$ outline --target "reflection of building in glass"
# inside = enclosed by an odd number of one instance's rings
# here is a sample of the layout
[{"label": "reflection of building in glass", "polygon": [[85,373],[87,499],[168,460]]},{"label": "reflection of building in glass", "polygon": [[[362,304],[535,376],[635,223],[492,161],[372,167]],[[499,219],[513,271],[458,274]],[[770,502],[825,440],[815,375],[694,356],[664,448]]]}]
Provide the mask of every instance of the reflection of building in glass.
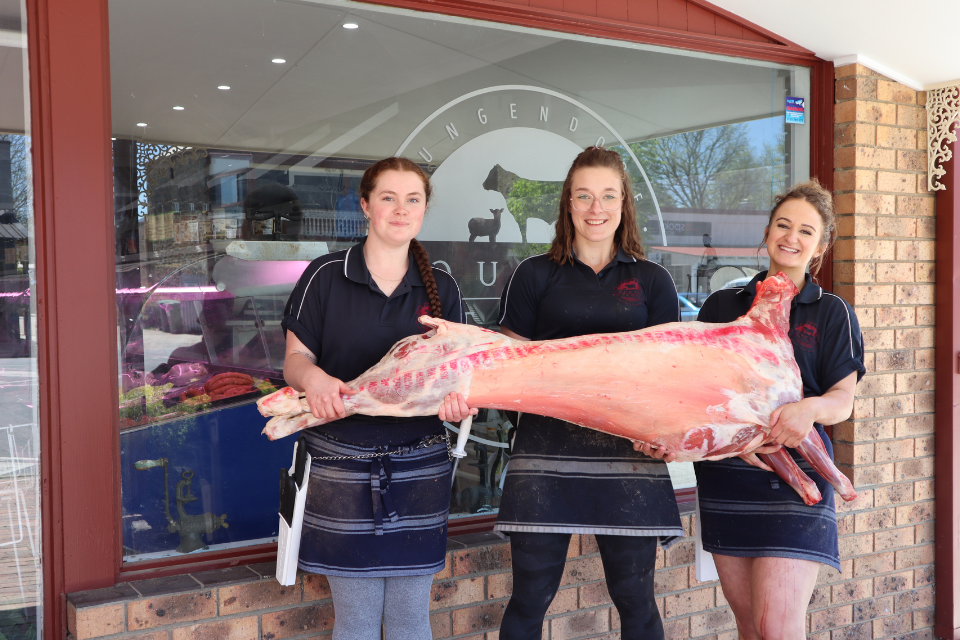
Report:
[{"label": "reflection of building in glass", "polygon": [[19,357],[30,357],[31,326],[29,308],[29,283],[28,278],[29,242],[28,231],[22,220],[22,215],[28,213],[19,211],[17,191],[29,186],[15,184],[14,169],[17,163],[24,163],[28,159],[16,155],[26,152],[22,144],[15,146],[13,140],[0,138],[0,358]]}]

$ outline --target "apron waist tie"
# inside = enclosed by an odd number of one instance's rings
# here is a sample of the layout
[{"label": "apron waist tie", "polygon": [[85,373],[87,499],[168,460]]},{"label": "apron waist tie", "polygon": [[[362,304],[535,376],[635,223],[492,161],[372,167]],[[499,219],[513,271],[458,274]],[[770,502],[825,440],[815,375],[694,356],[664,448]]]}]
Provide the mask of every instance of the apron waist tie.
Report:
[{"label": "apron waist tie", "polygon": [[371,492],[375,529],[375,535],[379,536],[383,535],[384,512],[391,522],[398,522],[398,517],[391,492],[392,465],[389,456],[371,458],[371,471],[370,476]]}]

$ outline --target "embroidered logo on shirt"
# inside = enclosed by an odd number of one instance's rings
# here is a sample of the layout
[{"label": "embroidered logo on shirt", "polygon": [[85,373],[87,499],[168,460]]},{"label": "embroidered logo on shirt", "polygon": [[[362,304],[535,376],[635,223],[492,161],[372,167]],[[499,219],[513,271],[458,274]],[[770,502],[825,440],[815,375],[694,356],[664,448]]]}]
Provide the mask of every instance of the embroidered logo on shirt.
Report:
[{"label": "embroidered logo on shirt", "polygon": [[[429,302],[420,305],[416,311],[415,315],[415,319],[419,321],[420,317],[425,315],[428,316],[432,315],[431,312],[431,307]],[[422,324],[418,324],[421,328],[421,333],[425,333],[432,328]]]},{"label": "embroidered logo on shirt", "polygon": [[622,282],[618,285],[614,293],[615,297],[622,302],[631,305],[637,305],[642,303],[645,299],[644,293],[637,279],[633,278]]},{"label": "embroidered logo on shirt", "polygon": [[816,349],[818,341],[818,329],[816,324],[812,322],[807,322],[790,329],[789,335],[795,346],[805,351],[814,352]]}]

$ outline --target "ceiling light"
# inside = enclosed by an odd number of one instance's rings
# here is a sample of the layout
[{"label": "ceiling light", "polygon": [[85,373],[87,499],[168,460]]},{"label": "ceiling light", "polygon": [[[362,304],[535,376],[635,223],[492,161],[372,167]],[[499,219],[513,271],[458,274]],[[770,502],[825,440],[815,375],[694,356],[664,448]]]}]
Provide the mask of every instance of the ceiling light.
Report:
[{"label": "ceiling light", "polygon": [[138,122],[136,126],[141,127],[146,127],[147,125],[147,123],[140,122],[139,124]]},{"label": "ceiling light", "polygon": [[180,106],[175,106],[174,105],[173,110],[181,111],[184,110],[184,107]]},{"label": "ceiling light", "polygon": [[226,85],[219,85],[217,88],[220,90],[229,90],[230,88],[230,86]]},{"label": "ceiling light", "polygon": [[285,59],[281,58],[276,58],[272,59],[272,62],[276,64],[283,64],[287,61]]},{"label": "ceiling light", "polygon": [[357,29],[359,25],[356,23],[350,22],[342,24],[343,28],[348,29]]}]

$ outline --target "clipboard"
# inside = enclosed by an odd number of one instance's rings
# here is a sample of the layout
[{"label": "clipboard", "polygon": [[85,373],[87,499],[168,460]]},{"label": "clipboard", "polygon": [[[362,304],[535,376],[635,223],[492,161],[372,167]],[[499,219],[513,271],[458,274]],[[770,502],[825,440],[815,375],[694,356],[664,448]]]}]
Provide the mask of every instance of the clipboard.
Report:
[{"label": "clipboard", "polygon": [[281,585],[290,586],[296,582],[303,516],[309,483],[309,477],[312,459],[307,450],[305,438],[301,436],[295,444],[292,463],[290,469],[280,469],[280,496],[278,546],[276,570],[276,579]]}]

